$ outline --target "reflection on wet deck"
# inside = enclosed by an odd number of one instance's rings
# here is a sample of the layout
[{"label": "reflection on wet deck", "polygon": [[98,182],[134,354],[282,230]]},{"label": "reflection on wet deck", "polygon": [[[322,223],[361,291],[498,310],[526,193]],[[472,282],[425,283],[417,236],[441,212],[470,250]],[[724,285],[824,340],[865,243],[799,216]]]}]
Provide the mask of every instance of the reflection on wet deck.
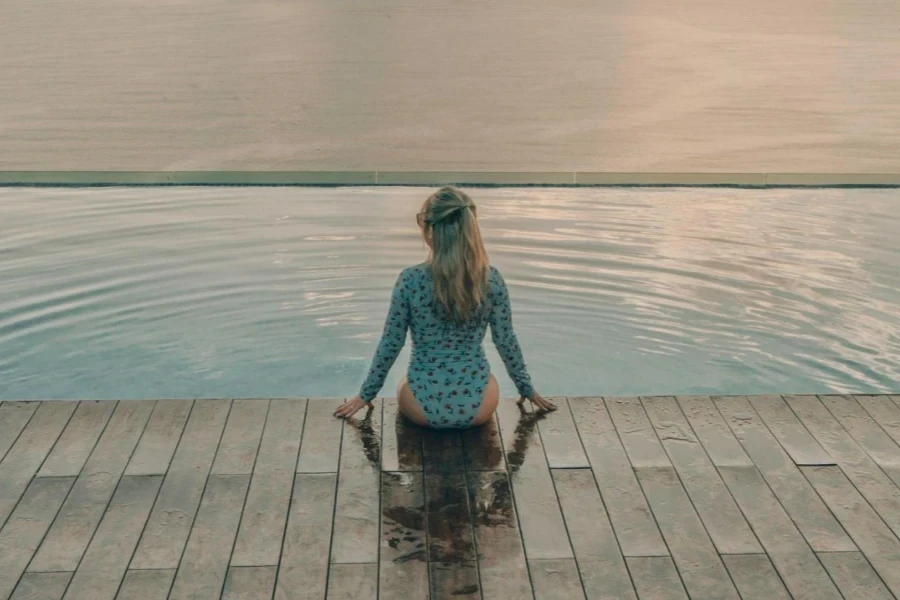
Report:
[{"label": "reflection on wet deck", "polygon": [[344,424],[330,417],[336,400],[243,400],[1,403],[0,417],[0,599],[324,598],[581,598],[682,599],[893,598],[900,593],[900,396],[557,398],[561,411],[539,415],[504,401],[494,421],[479,430],[428,432],[397,418],[395,400],[376,401],[372,411]]}]

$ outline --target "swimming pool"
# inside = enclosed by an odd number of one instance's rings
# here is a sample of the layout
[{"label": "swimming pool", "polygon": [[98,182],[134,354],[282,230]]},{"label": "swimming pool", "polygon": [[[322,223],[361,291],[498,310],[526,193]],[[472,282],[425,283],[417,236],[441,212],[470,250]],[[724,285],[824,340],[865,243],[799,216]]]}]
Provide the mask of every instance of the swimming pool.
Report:
[{"label": "swimming pool", "polygon": [[[345,396],[357,392],[381,330],[391,285],[400,269],[426,256],[413,216],[431,188],[174,188],[0,189],[0,399]],[[504,272],[512,294],[516,326],[536,387],[546,395],[582,395],[897,392],[900,373],[900,194],[896,189],[767,189],[510,188],[468,190],[477,203],[491,260]],[[491,344],[488,353],[505,395],[515,393]],[[407,347],[382,392],[391,395],[408,359]]]}]

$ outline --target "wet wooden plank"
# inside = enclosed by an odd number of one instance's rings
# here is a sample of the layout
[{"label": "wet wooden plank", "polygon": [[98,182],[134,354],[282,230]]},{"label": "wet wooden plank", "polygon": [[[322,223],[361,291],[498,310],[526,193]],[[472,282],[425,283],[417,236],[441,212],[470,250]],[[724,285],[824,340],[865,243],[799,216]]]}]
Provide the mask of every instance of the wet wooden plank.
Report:
[{"label": "wet wooden plank", "polygon": [[424,485],[422,474],[417,472],[395,472],[382,474],[381,541],[380,572],[380,596],[386,598],[428,599],[429,591],[427,561]]},{"label": "wet wooden plank", "polygon": [[389,472],[400,472],[423,471],[422,436],[422,430],[399,413],[396,399],[384,399],[382,437],[382,470]]},{"label": "wet wooden plank", "polygon": [[428,538],[428,560],[435,562],[464,562],[476,560],[466,481],[465,474],[451,474],[447,475],[426,475],[424,479]]},{"label": "wet wooden plank", "polygon": [[900,446],[892,440],[882,428],[863,408],[852,396],[819,396],[820,400],[856,442],[879,466],[896,468],[900,466]]},{"label": "wet wooden plank", "polygon": [[[749,399],[753,407],[760,417],[797,465],[831,465],[835,464],[834,458],[820,445],[794,413],[784,399],[792,397],[771,396],[750,396]],[[809,398],[817,401],[813,395]]]},{"label": "wet wooden plank", "polygon": [[165,474],[172,458],[193,405],[193,400],[158,400],[147,423],[142,436],[125,471],[125,475],[140,475]]},{"label": "wet wooden plank", "polygon": [[841,552],[837,553],[819,553],[819,558],[845,598],[851,598],[855,600],[893,600],[894,596],[890,593],[863,554],[858,552]]},{"label": "wet wooden plank", "polygon": [[176,571],[172,568],[162,570],[128,570],[125,575],[116,600],[167,600]]},{"label": "wet wooden plank", "polygon": [[75,571],[96,530],[113,495],[120,478],[139,439],[153,408],[153,402],[129,401],[118,403],[104,431],[87,461],[47,535],[29,567],[29,571]]},{"label": "wet wooden plank", "polygon": [[40,402],[3,402],[0,406],[0,462],[15,442],[23,429],[24,429],[36,410],[40,406]]},{"label": "wet wooden plank", "polygon": [[48,454],[77,406],[75,402],[43,402],[36,410],[34,414],[0,464],[0,528],[16,506],[22,494]]},{"label": "wet wooden plank", "polygon": [[360,420],[356,418],[345,421],[342,445],[340,472],[339,472],[331,559],[332,563],[377,563],[379,540],[379,519],[378,503],[373,501],[380,491],[380,462],[381,401],[375,400],[371,411],[366,413]]},{"label": "wet wooden plank", "polygon": [[337,475],[332,473],[317,474],[300,474],[296,476],[275,592],[275,600],[286,600],[300,598],[300,589],[311,598],[319,598],[325,595],[328,572],[329,552],[331,541]]},{"label": "wet wooden plank", "polygon": [[[571,540],[584,588],[588,598],[616,598],[620,600],[636,600],[635,592],[592,472],[587,469],[553,470],[553,477],[566,524]],[[484,570],[482,566],[482,581],[484,581]],[[480,541],[479,552],[483,552]],[[486,592],[486,596],[494,597]]]},{"label": "wet wooden plank", "polygon": [[210,475],[202,499],[168,600],[194,600],[198,598],[218,598],[223,586],[250,478],[248,475]]},{"label": "wet wooden plank", "polygon": [[332,600],[376,600],[378,574],[377,569],[377,564],[371,563],[364,564],[335,564],[331,566],[331,573],[329,580],[327,599]]},{"label": "wet wooden plank", "polygon": [[114,600],[143,527],[147,519],[162,480],[162,476],[123,476],[98,528],[64,596],[65,600]]},{"label": "wet wooden plank", "polygon": [[823,499],[894,594],[900,596],[900,540],[893,534],[842,471],[840,467],[803,468],[803,472]]},{"label": "wet wooden plank", "polygon": [[73,574],[65,572],[58,573],[25,573],[22,577],[10,600],[61,600]]},{"label": "wet wooden plank", "polygon": [[433,599],[446,598],[472,600],[480,600],[482,597],[479,584],[477,567],[473,561],[464,563],[431,563],[429,567],[432,595]]},{"label": "wet wooden plank", "polygon": [[228,571],[222,596],[222,600],[258,600],[271,598],[274,587],[277,567],[272,566],[264,567],[231,567]]},{"label": "wet wooden plank", "polygon": [[722,557],[729,572],[740,593],[743,600],[792,600],[767,554],[746,554],[744,555],[726,555]]},{"label": "wet wooden plank", "polygon": [[559,408],[555,411],[547,414],[545,418],[539,424],[539,428],[548,463],[551,468],[588,468],[590,465],[583,448],[566,398],[553,398],[552,400]]},{"label": "wet wooden plank", "polygon": [[423,466],[425,474],[455,474],[464,473],[466,469],[466,463],[461,431],[455,430],[443,430],[423,429],[421,433],[423,458]]},{"label": "wet wooden plank", "polygon": [[736,436],[744,446],[788,514],[815,551],[851,551],[857,548],[793,461],[762,422],[745,397],[728,397],[716,400],[718,407]]},{"label": "wet wooden plank", "polygon": [[660,556],[669,554],[667,549],[613,425],[602,399],[596,398],[581,398],[569,400],[583,443],[611,521],[625,556]]},{"label": "wet wooden plank", "polygon": [[537,429],[537,424],[545,415],[532,412],[522,412],[513,402],[500,402],[497,412],[517,511],[527,556],[531,559],[574,558],[557,498],[550,472]]},{"label": "wet wooden plank", "polygon": [[626,397],[606,399],[606,405],[632,466],[636,468],[647,467],[667,467],[671,464],[646,414],[639,398]]},{"label": "wet wooden plank", "polygon": [[762,549],[727,488],[706,453],[674,398],[644,399],[644,407],[683,484],[686,491],[719,553],[761,553]]},{"label": "wet wooden plank", "polygon": [[547,559],[545,560],[530,560],[529,564],[534,590],[535,600],[575,600],[585,598],[585,593],[582,587],[575,559]]},{"label": "wet wooden plank", "polygon": [[637,470],[638,478],[645,493],[689,595],[695,599],[738,600],[738,595],[713,544],[681,484],[673,467],[661,468],[645,468]]},{"label": "wet wooden plank", "polygon": [[532,598],[532,590],[516,513],[514,506],[508,473],[499,471],[470,472],[467,477],[480,574],[483,593],[486,598],[502,598],[511,600]]},{"label": "wet wooden plank", "polygon": [[756,468],[736,467],[721,467],[719,471],[773,563],[794,598],[816,600],[840,600],[840,595],[829,577],[801,534],[777,500]]},{"label": "wet wooden plank", "polygon": [[116,401],[81,401],[38,473],[38,477],[61,476],[77,476],[86,462],[116,406]]},{"label": "wet wooden plank", "polygon": [[691,427],[715,466],[753,466],[753,463],[732,433],[709,396],[678,396],[676,399]]},{"label": "wet wooden plank", "polygon": [[342,430],[342,424],[341,420],[333,416],[334,410],[340,405],[341,401],[319,400],[308,400],[303,437],[296,469],[298,473],[337,472],[340,458],[340,450]]},{"label": "wet wooden plank", "polygon": [[181,439],[177,447],[153,510],[131,565],[132,569],[164,569],[177,568],[199,506],[210,468],[225,425],[231,402],[227,400],[196,400]]},{"label": "wet wooden plank", "polygon": [[233,566],[266,566],[278,564],[289,506],[306,411],[306,400],[272,400],[256,463],[231,562]]},{"label": "wet wooden plank", "polygon": [[626,561],[640,600],[689,600],[671,557],[665,556],[659,557],[628,557]]},{"label": "wet wooden plank", "polygon": [[16,587],[19,580],[62,504],[74,481],[74,477],[33,479],[24,493],[21,500],[4,527],[0,531],[0,598],[8,598]]},{"label": "wet wooden plank", "polygon": [[900,535],[900,489],[852,438],[816,397],[799,396],[788,398],[790,405],[817,439],[838,462],[843,471],[893,531],[895,535]]},{"label": "wet wooden plank", "polygon": [[478,471],[506,471],[506,464],[496,414],[487,423],[480,427],[469,428],[462,432],[463,446],[465,455],[466,465],[469,472]]},{"label": "wet wooden plank", "polygon": [[241,399],[233,400],[225,428],[211,470],[211,474],[252,474],[269,408],[269,400]]}]

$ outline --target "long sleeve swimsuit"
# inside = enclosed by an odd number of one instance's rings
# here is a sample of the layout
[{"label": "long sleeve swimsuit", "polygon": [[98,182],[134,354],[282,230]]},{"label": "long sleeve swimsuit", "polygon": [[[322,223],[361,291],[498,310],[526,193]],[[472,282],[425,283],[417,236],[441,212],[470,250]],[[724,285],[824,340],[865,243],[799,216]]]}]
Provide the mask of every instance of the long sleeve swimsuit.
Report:
[{"label": "long sleeve swimsuit", "polygon": [[490,367],[482,344],[489,324],[491,328],[492,338],[520,395],[528,397],[532,395],[532,385],[513,326],[509,295],[504,279],[496,268],[490,267],[489,284],[482,310],[465,324],[455,324],[443,318],[434,308],[434,288],[429,266],[424,263],[404,270],[395,283],[383,333],[359,396],[366,402],[372,401],[383,387],[385,379],[405,343],[408,329],[412,336],[412,352],[407,377],[412,393],[431,426],[437,428],[461,428],[469,426],[479,410],[490,375]]}]

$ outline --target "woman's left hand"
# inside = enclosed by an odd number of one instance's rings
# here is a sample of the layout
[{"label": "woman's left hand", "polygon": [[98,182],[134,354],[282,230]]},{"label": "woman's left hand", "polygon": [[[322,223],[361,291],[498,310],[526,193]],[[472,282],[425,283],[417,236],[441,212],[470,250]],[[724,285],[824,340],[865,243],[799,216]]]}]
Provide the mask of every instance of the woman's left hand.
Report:
[{"label": "woman's left hand", "polygon": [[368,406],[371,407],[371,405],[362,400],[360,396],[358,395],[346,401],[338,407],[334,414],[335,417],[344,418],[348,418],[352,416],[364,407]]}]

